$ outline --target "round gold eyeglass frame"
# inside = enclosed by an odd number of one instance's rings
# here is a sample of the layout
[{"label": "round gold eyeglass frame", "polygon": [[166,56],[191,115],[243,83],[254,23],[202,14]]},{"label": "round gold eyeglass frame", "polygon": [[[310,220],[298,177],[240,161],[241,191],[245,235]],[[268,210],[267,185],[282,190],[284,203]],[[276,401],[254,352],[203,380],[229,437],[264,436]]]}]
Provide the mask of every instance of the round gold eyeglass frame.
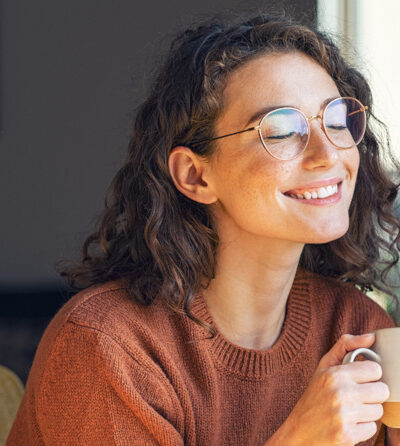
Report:
[{"label": "round gold eyeglass frame", "polygon": [[[314,119],[320,119],[321,128],[330,142],[339,149],[348,149],[358,144],[362,139],[364,135],[366,127],[366,116],[364,120],[363,128],[357,141],[353,144],[347,147],[342,147],[338,145],[330,138],[325,126],[324,119],[325,113],[327,109],[332,103],[346,99],[352,100],[359,104],[360,108],[351,112],[348,116],[358,113],[365,113],[369,106],[364,106],[358,99],[351,97],[338,97],[327,103],[320,114],[308,117],[301,110],[294,107],[283,107],[272,110],[265,114],[261,119],[258,125],[244,130],[239,131],[208,139],[204,139],[196,142],[194,146],[204,142],[208,142],[247,132],[255,130],[258,130],[260,140],[266,150],[273,158],[284,161],[288,161],[296,158],[302,154],[306,150],[310,137],[311,128],[310,127],[310,121]],[[280,158],[272,153],[268,148],[262,137],[261,130],[263,121],[271,114],[276,112],[278,110],[294,110],[300,113],[306,120],[308,128],[307,140],[302,150],[294,156],[290,158]]]}]

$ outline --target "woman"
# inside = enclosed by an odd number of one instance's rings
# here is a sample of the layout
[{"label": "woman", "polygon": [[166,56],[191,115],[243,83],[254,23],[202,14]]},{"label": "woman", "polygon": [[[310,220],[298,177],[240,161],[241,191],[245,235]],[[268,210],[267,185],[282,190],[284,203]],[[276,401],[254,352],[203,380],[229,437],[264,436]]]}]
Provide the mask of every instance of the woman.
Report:
[{"label": "woman", "polygon": [[99,227],[84,243],[82,262],[62,273],[79,292],[59,311],[44,334],[29,377],[26,392],[7,444],[15,445],[25,438],[27,444],[98,445],[313,445],[396,444],[395,431],[381,428],[382,403],[390,396],[387,385],[379,381],[383,372],[377,363],[366,361],[340,365],[347,351],[374,344],[373,329],[395,326],[390,316],[360,291],[385,284],[377,269],[380,249],[393,253],[388,269],[398,260],[399,223],[390,211],[398,189],[382,169],[379,143],[369,124],[372,116],[371,92],[363,76],[343,60],[334,44],[322,34],[283,17],[261,15],[237,24],[209,23],[186,31],[175,39],[146,100],[138,111],[126,162],[114,178]]}]

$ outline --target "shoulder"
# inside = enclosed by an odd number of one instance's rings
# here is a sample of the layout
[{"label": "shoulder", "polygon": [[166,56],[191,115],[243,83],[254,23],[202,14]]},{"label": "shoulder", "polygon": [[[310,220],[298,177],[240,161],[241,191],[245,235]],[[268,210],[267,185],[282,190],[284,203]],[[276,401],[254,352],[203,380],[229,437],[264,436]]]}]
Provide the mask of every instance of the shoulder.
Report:
[{"label": "shoulder", "polygon": [[384,308],[358,289],[353,285],[331,277],[326,277],[316,274],[308,272],[304,272],[305,276],[309,282],[313,310],[316,319],[328,326],[335,325],[336,329],[340,331],[355,334],[360,334],[369,331],[381,328],[391,327],[395,325],[393,321]]},{"label": "shoulder", "polygon": [[[166,355],[165,348],[171,335],[168,329],[168,322],[159,323],[167,312],[162,305],[156,304],[145,307],[131,299],[127,286],[120,282],[111,282],[88,288],[75,295],[60,309],[47,328],[41,340],[33,362],[16,424],[15,436],[24,430],[24,435],[41,435],[45,444],[71,444],[72,438],[80,438],[84,444],[112,444],[119,439],[118,444],[134,437],[142,440],[143,444],[153,443],[162,430],[168,428],[170,435],[179,440],[180,436],[173,424],[178,420],[179,404],[175,391],[162,366],[173,362]],[[40,431],[29,433],[30,426],[39,426]],[[164,339],[161,334],[161,329],[165,329]]]},{"label": "shoulder", "polygon": [[[93,352],[107,346],[107,354],[111,354],[114,348],[116,356],[122,350],[130,357],[148,367],[154,366],[158,352],[175,341],[177,337],[177,329],[172,320],[172,311],[160,301],[147,306],[138,303],[130,293],[126,281],[119,280],[91,286],[74,295],[57,313],[51,321],[42,337],[35,359],[44,361],[61,345],[65,343],[65,337],[75,344],[75,348],[86,350],[85,344],[89,342],[93,344],[91,348]],[[95,348],[93,343],[98,344]]]},{"label": "shoulder", "polygon": [[103,284],[95,285],[80,292],[71,298],[70,302],[65,305],[65,309],[60,310],[60,313],[64,313],[68,321],[77,324],[89,327],[94,328],[100,331],[106,331],[110,336],[117,337],[129,333],[139,327],[145,328],[157,332],[161,321],[164,322],[164,329],[171,312],[168,307],[156,299],[152,304],[146,305],[139,303],[132,294],[126,280],[121,280],[109,282]]}]

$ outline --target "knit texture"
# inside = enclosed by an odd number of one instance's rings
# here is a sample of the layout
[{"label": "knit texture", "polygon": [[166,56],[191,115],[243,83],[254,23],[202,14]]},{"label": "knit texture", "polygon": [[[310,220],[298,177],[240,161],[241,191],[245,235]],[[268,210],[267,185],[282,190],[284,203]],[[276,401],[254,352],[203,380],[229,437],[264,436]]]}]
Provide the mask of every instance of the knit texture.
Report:
[{"label": "knit texture", "polygon": [[[121,280],[93,286],[78,293],[60,309],[47,328],[38,347],[26,387],[25,393],[7,442],[6,446],[73,445],[135,445],[262,446],[286,419],[308,386],[320,359],[344,333],[361,334],[380,328],[391,327],[395,324],[382,308],[352,286],[345,283],[299,270],[287,301],[285,318],[280,336],[269,350],[246,349],[233,344],[219,332],[212,340],[209,332],[185,316],[176,314],[161,300],[147,306],[140,305],[129,295],[125,280]],[[214,323],[204,298],[199,294],[192,307],[193,315],[210,323]],[[358,444],[383,446],[384,430],[378,422],[378,432],[371,440]]]}]

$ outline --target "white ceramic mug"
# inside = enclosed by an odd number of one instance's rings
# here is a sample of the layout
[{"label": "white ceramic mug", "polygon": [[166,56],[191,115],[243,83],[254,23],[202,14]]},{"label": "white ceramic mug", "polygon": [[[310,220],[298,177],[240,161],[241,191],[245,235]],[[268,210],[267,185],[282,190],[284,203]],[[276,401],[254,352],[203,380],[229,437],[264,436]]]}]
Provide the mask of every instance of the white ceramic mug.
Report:
[{"label": "white ceramic mug", "polygon": [[390,397],[383,405],[384,413],[381,420],[385,425],[395,428],[400,428],[400,327],[387,328],[374,331],[375,337],[375,342],[370,349],[364,348],[360,348],[346,354],[343,360],[343,364],[353,362],[360,353],[368,359],[378,362],[382,366],[383,374],[381,380],[388,385],[390,392]]}]

